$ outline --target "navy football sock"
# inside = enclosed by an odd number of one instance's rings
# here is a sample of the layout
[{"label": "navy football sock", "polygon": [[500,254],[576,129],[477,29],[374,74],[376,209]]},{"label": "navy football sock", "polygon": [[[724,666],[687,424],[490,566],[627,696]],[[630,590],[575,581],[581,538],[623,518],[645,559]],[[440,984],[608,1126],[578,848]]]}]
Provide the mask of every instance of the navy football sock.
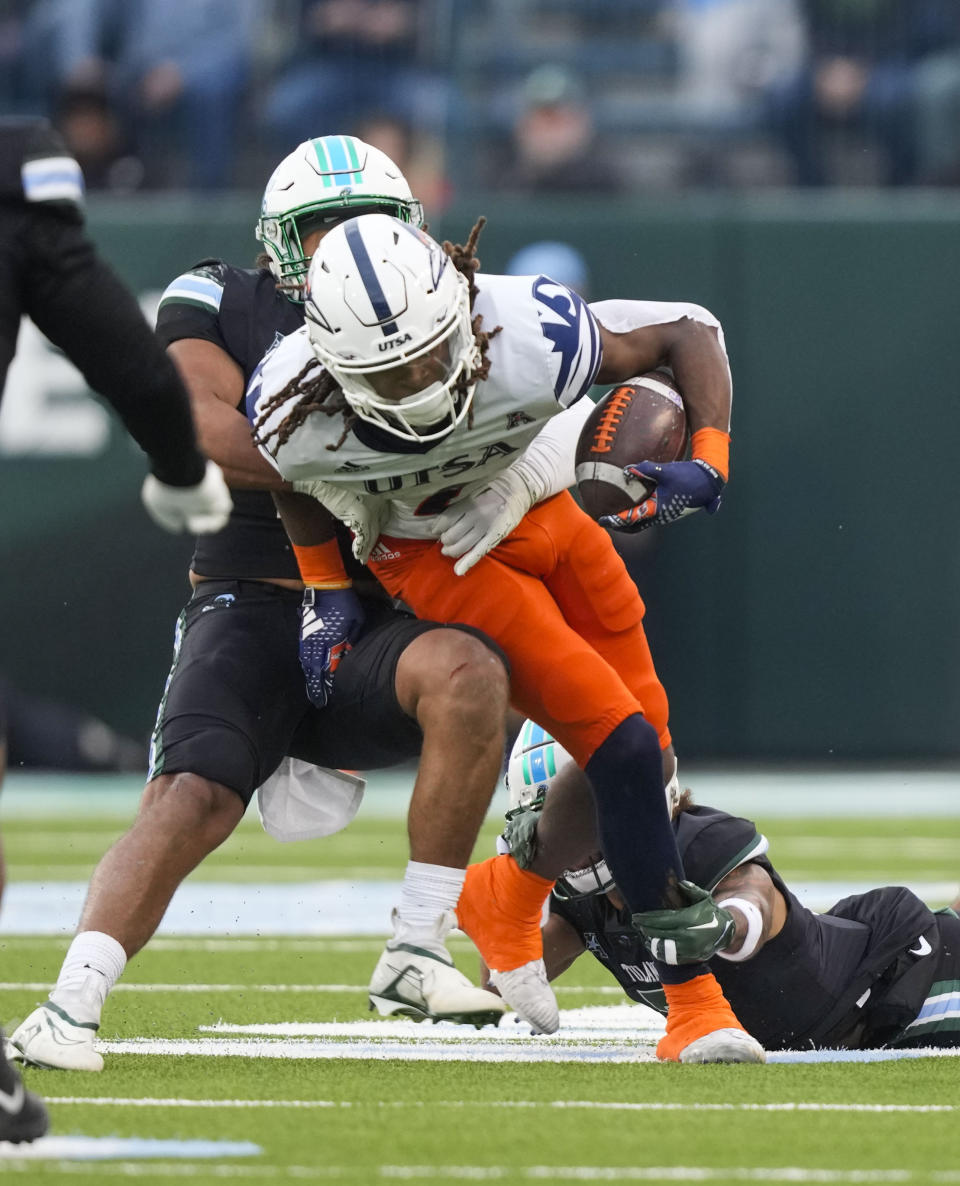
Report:
[{"label": "navy football sock", "polygon": [[683,869],[665,799],[661,749],[656,731],[640,714],[634,714],[623,721],[594,752],[584,768],[594,788],[602,850],[622,895],[633,913],[662,908],[675,904],[665,894],[669,881],[683,879]]}]

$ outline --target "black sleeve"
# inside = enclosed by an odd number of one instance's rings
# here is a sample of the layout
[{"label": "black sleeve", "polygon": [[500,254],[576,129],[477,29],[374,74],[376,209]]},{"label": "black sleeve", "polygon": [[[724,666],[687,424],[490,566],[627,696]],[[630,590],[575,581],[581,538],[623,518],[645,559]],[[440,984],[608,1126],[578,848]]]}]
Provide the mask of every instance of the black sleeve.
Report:
[{"label": "black sleeve", "polygon": [[79,368],[90,387],[102,395],[114,408],[128,432],[149,457],[151,470],[161,482],[178,486],[195,485],[203,479],[205,461],[197,446],[188,396],[175,367],[152,332],[134,297],[97,253],[81,227],[66,223],[53,212],[37,209],[32,221],[31,265],[25,278],[25,310],[45,335]]},{"label": "black sleeve", "polygon": [[157,317],[156,335],[165,347],[178,340],[195,339],[209,341],[234,357],[234,353],[226,339],[221,322],[220,309],[228,279],[236,283],[237,270],[231,268],[222,261],[210,259],[201,261],[170,284],[161,297]]}]

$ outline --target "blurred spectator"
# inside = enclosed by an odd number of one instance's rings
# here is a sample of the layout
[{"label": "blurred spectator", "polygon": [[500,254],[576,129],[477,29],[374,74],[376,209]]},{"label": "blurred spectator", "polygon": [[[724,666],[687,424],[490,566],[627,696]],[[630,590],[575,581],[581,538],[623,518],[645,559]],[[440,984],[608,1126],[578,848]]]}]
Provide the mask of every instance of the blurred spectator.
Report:
[{"label": "blurred spectator", "polygon": [[239,131],[250,77],[260,13],[257,0],[121,0],[123,35],[116,58],[117,79],[135,117],[138,139],[145,151],[169,138],[185,149],[188,163],[187,184],[194,188],[215,189],[231,187]]},{"label": "blurred spectator", "polygon": [[0,110],[13,113],[18,107],[22,89],[21,71],[23,59],[24,22],[31,0],[0,0]]},{"label": "blurred spectator", "polygon": [[753,119],[760,95],[780,80],[794,76],[802,66],[806,49],[806,38],[800,6],[803,0],[671,0],[673,26],[678,56],[678,98],[687,107],[689,116],[698,122],[731,123]]},{"label": "blurred spectator", "polygon": [[429,40],[438,18],[436,0],[300,0],[299,34],[293,52],[266,99],[264,121],[267,132],[291,147],[315,134],[318,126],[331,133],[350,129],[372,114],[388,111],[414,126],[443,136],[449,125],[454,89],[446,67],[440,68],[431,59]]},{"label": "blurred spectator", "polygon": [[86,190],[105,190],[123,193],[139,189],[144,183],[145,171],[143,162],[136,154],[128,131],[100,85],[70,85],[61,96],[52,120],[83,171]]},{"label": "blurred spectator", "polygon": [[583,84],[569,70],[557,65],[543,65],[532,71],[522,86],[519,110],[512,127],[509,160],[497,164],[489,182],[497,188],[526,194],[576,193],[611,194],[625,189],[625,178],[613,156],[601,142]]},{"label": "blurred spectator", "polygon": [[925,58],[917,67],[917,126],[918,180],[923,184],[960,186],[960,44],[955,44]]},{"label": "blurred spectator", "polygon": [[[960,6],[956,0],[801,0],[810,42],[809,54],[799,70],[790,79],[773,85],[768,92],[768,122],[791,155],[800,185],[822,185],[829,179],[824,160],[824,133],[831,128],[869,135],[883,149],[886,180],[895,185],[913,183],[922,173],[918,128],[931,108],[925,105],[925,69],[936,57],[948,63],[950,50],[956,55],[960,38]],[[943,83],[932,103],[935,114],[942,110]]]},{"label": "blurred spectator", "polygon": [[560,241],[544,240],[531,243],[522,248],[511,257],[505,269],[507,275],[544,275],[575,290],[584,299],[589,300],[590,283],[588,265],[582,254],[571,245]]},{"label": "blurred spectator", "polygon": [[444,170],[443,142],[435,136],[413,127],[407,120],[390,113],[377,113],[362,120],[351,128],[351,134],[382,151],[396,163],[408,181],[411,189],[432,216],[439,216],[449,205],[453,195],[453,187]]},{"label": "blurred spectator", "polygon": [[231,186],[237,135],[251,73],[256,40],[265,16],[260,0],[38,0],[25,26],[25,53],[31,64],[26,85],[36,103],[51,111],[64,91],[99,86],[127,116],[138,149],[153,164],[171,153],[183,152],[187,161],[187,185],[211,189]]}]

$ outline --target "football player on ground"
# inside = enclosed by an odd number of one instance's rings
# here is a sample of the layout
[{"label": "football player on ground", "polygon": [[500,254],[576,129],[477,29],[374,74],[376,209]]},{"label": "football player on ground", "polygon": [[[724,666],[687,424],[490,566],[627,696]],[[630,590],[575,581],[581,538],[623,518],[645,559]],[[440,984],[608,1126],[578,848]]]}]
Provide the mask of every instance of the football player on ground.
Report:
[{"label": "football player on ground", "polygon": [[[694,802],[686,790],[670,804],[678,846],[687,875],[712,892],[714,899],[732,914],[736,926],[709,965],[740,1020],[766,1049],[960,1047],[960,919],[951,906],[933,912],[908,888],[888,886],[845,898],[821,915],[801,905],[768,859],[768,843],[752,822]],[[665,1014],[666,1004],[653,957],[636,929],[600,852],[594,851],[556,883],[542,934],[547,975],[556,978],[587,950],[615,977],[629,997]],[[507,771],[511,803],[504,841],[524,867],[534,862],[540,825],[548,831],[584,825],[579,816],[563,818],[571,796],[584,797],[583,778],[569,754],[530,720],[522,728]],[[635,860],[644,861],[643,847],[638,845]]]},{"label": "football player on ground", "polygon": [[[734,921],[707,893],[686,881],[663,796],[664,772],[673,773],[666,695],[656,675],[641,624],[645,607],[605,531],[582,512],[564,489],[574,448],[558,428],[553,472],[542,446],[534,462],[524,451],[562,421],[561,410],[580,401],[595,381],[612,384],[662,365],[671,365],[684,392],[695,460],[663,466],[647,513],[665,523],[695,508],[716,509],[727,469],[730,377],[720,326],[706,310],[690,305],[608,300],[588,308],[575,292],[547,278],[477,275],[476,226],[465,247],[441,246],[415,227],[378,214],[341,223],[323,239],[313,258],[307,281],[306,325],[267,355],[247,394],[260,445],[285,477],[311,492],[355,531],[355,549],[390,592],[424,617],[477,625],[502,646],[510,661],[512,704],[559,736],[588,776],[595,792],[604,847],[636,924],[665,934],[658,972],[671,1006],[659,1056],[686,1061],[760,1061],[763,1048],[741,1028],[705,962],[724,942]],[[473,939],[507,1000],[516,979],[545,981],[539,923],[552,879],[524,870],[508,854],[470,867],[457,910],[460,926]],[[537,1027],[552,1032],[559,1023],[555,1000],[545,992]],[[633,837],[644,836],[650,860],[639,867],[633,849]]]},{"label": "football player on ground", "polygon": [[[44,1066],[97,1071],[104,1061],[93,1045],[106,996],[131,959],[153,935],[179,883],[236,828],[256,788],[294,775],[288,758],[301,759],[320,778],[318,767],[368,770],[420,756],[408,821],[411,854],[391,939],[371,980],[371,1000],[381,1012],[486,1023],[499,1019],[504,1001],[476,987],[454,968],[445,946],[468,860],[500,774],[508,683],[501,653],[468,624],[445,629],[395,609],[374,579],[357,566],[357,586],[344,573],[332,520],[313,499],[290,491],[255,449],[242,407],[246,383],[266,350],[303,324],[303,285],[311,253],[330,228],[359,211],[384,210],[415,226],[422,213],[399,169],[383,153],[350,136],[328,136],[303,143],[279,164],[266,188],[256,235],[267,251],[253,270],[207,259],[173,281],[162,296],[157,331],[186,379],[204,446],[224,466],[236,503],[229,525],[218,537],[199,539],[189,572],[194,591],[177,624],[174,658],[155,728],[147,786],[134,825],[104,856],[94,873],[77,932],[50,997],[19,1026],[11,1040],[26,1061]],[[292,551],[269,492],[284,498],[291,515],[299,504],[311,535]],[[334,665],[340,658],[334,697],[327,703]]]}]

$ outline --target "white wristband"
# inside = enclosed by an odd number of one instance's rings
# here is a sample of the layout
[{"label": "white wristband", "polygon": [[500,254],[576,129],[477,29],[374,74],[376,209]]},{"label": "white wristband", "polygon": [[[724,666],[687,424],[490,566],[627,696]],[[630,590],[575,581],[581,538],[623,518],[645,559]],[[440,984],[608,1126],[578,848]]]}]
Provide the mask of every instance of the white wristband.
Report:
[{"label": "white wristband", "polygon": [[718,902],[718,906],[728,909],[735,908],[743,914],[747,921],[747,932],[740,949],[733,954],[727,950],[721,950],[716,953],[719,957],[734,962],[743,961],[750,958],[755,952],[759,944],[763,929],[763,918],[760,910],[754,903],[739,897],[731,897]]}]

